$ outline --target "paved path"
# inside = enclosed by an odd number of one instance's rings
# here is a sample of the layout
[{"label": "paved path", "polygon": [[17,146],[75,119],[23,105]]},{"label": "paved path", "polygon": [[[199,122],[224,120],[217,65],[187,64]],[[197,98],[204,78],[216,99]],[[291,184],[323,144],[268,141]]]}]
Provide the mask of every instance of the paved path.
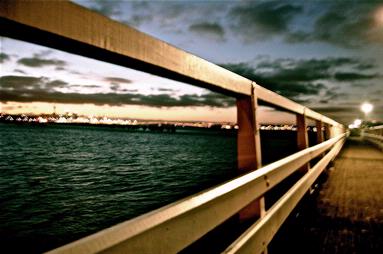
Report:
[{"label": "paved path", "polygon": [[348,140],[329,173],[329,177],[324,183],[315,197],[305,203],[301,212],[293,214],[280,234],[278,234],[274,246],[270,249],[270,253],[318,253],[324,254],[339,253],[356,253],[360,254],[383,253],[383,153],[360,140],[355,138]]}]

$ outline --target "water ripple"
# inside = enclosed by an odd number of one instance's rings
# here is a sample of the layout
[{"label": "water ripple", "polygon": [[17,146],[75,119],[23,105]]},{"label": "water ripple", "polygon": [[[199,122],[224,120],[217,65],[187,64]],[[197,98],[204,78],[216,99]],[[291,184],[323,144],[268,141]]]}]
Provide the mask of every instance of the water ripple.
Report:
[{"label": "water ripple", "polygon": [[2,138],[2,146],[0,156],[0,243],[5,248],[12,247],[14,252],[26,251],[30,253],[45,251],[164,205],[233,177],[236,160],[236,141],[234,137],[180,133],[171,134],[165,133],[141,133],[97,127],[30,126],[22,125],[0,124],[0,134]]}]

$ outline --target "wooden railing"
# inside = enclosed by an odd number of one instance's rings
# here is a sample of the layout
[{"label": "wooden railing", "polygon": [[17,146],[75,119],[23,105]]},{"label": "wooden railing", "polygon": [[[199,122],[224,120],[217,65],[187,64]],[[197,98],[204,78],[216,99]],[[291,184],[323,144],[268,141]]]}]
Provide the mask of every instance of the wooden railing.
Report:
[{"label": "wooden railing", "polygon": [[361,134],[362,134],[363,139],[364,139],[371,143],[375,145],[380,149],[383,150],[383,125],[379,125],[381,126],[370,127],[370,128],[363,129]]},{"label": "wooden railing", "polygon": [[175,253],[181,250],[239,211],[255,199],[260,197],[306,163],[326,151],[331,150],[276,203],[247,231],[230,246],[225,253],[239,253],[249,248],[253,249],[252,253],[261,253],[270,241],[288,215],[326,166],[338,153],[343,143],[345,134],[341,134],[325,142],[299,152],[221,185],[211,189],[189,197],[159,209],[122,223],[70,244],[54,250],[49,253],[97,253],[101,252],[146,253]]},{"label": "wooden railing", "polygon": [[[237,121],[239,127],[237,141],[238,170],[247,174],[217,187],[174,203],[52,251],[52,253],[85,253],[108,252],[141,253],[170,253],[177,252],[195,241],[238,211],[241,219],[256,216],[260,216],[256,223],[226,250],[228,254],[255,247],[256,253],[264,251],[275,233],[297,203],[329,162],[336,156],[343,144],[345,137],[343,125],[308,108],[264,88],[253,81],[238,75],[205,60],[176,48],[166,43],[70,2],[62,1],[36,1],[2,0],[0,6],[1,35],[43,45],[100,60],[139,70],[202,87],[237,98]],[[259,102],[263,102],[283,110],[296,114],[297,130],[297,144],[299,152],[262,168],[259,124],[257,111]],[[264,194],[274,186],[298,169],[306,174],[266,212],[264,204]],[[308,148],[307,117],[316,121],[318,145]],[[310,160],[319,156],[324,156],[310,169]]]}]

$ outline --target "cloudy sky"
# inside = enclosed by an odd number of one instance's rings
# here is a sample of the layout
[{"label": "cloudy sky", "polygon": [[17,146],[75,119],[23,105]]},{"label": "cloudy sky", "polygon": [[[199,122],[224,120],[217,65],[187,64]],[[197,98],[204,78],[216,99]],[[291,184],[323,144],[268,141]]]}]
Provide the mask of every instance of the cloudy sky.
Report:
[{"label": "cloudy sky", "polygon": [[[371,102],[375,107],[370,119],[383,121],[383,1],[204,1],[76,1],[77,3],[153,36],[251,79],[265,87],[339,121],[346,124],[361,116],[359,105],[365,101]],[[53,104],[59,112],[76,112],[81,114],[163,119],[226,121],[235,121],[235,100],[203,89],[117,66],[100,62],[31,44],[2,37],[0,60],[2,65],[0,85],[1,112],[52,112]],[[272,121],[273,110],[263,110],[263,122]]]}]

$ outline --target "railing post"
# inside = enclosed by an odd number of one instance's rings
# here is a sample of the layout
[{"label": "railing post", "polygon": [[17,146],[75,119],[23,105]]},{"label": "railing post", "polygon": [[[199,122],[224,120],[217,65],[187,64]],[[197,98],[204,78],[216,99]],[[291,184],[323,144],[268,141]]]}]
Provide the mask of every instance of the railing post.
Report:
[{"label": "railing post", "polygon": [[237,152],[238,170],[244,172],[256,169],[258,165],[256,153],[254,134],[253,116],[251,98],[249,97],[241,97],[237,99],[237,121],[238,125],[237,144]]},{"label": "railing post", "polygon": [[329,132],[330,138],[332,138],[336,136],[335,134],[336,128],[335,130],[335,126],[331,125],[329,125]]},{"label": "railing post", "polygon": [[327,140],[331,138],[331,129],[330,125],[326,123],[325,126],[325,140]]},{"label": "railing post", "polygon": [[[303,150],[309,147],[308,138],[307,128],[307,124],[306,119],[304,111],[303,114],[298,114],[296,115],[297,131],[297,147],[299,151],[302,150]],[[305,173],[306,172],[308,171],[309,167],[309,163],[308,163],[303,166],[302,166],[300,170]]]},{"label": "railing post", "polygon": [[[324,141],[323,124],[321,120],[316,120],[317,137],[317,144],[319,144],[323,142],[324,142]],[[324,153],[323,153],[319,156],[322,157],[326,154]]]},{"label": "railing post", "polygon": [[323,125],[322,121],[318,120],[316,120],[317,137],[317,142],[318,144],[323,142],[324,141],[324,137],[322,127],[323,129]]},{"label": "railing post", "polygon": [[[254,170],[261,167],[261,150],[259,126],[257,114],[258,104],[258,100],[254,92],[256,91],[252,85],[252,97],[249,96],[237,98],[237,122],[239,127],[237,141],[238,170],[241,172],[246,172]],[[239,217],[242,221],[247,219],[264,216],[265,211],[264,198],[261,198],[251,203],[239,212]]]}]

